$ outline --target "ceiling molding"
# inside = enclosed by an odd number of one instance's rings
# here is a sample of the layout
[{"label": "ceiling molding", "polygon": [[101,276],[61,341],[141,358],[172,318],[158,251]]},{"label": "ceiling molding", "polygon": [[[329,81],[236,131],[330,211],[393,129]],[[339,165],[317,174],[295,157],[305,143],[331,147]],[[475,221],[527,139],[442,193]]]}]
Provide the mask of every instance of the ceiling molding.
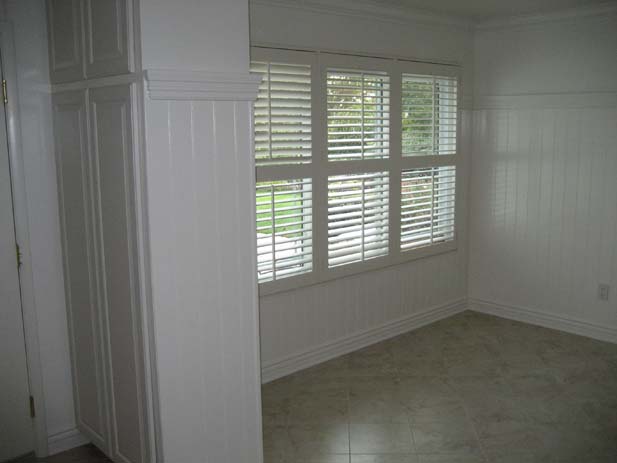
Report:
[{"label": "ceiling molding", "polygon": [[325,0],[250,0],[251,8],[255,6],[265,6],[300,10],[318,13],[339,15],[347,17],[355,17],[382,21],[390,23],[408,25],[412,24],[428,26],[443,26],[454,27],[472,30],[474,26],[474,21],[457,16],[449,15],[442,15],[424,10],[407,7],[396,7],[378,8],[374,3],[363,0],[338,0],[332,3]]},{"label": "ceiling molding", "polygon": [[200,100],[215,101],[252,101],[256,99],[259,85],[261,81],[261,76],[248,73],[224,73],[201,71],[155,70],[145,70],[145,77],[148,95],[153,100],[185,100],[196,101]]},{"label": "ceiling molding", "polygon": [[617,1],[611,1],[605,3],[581,7],[573,8],[547,13],[523,15],[500,18],[477,22],[475,26],[477,30],[489,30],[496,29],[513,28],[531,25],[568,21],[588,17],[602,17],[617,14]]}]

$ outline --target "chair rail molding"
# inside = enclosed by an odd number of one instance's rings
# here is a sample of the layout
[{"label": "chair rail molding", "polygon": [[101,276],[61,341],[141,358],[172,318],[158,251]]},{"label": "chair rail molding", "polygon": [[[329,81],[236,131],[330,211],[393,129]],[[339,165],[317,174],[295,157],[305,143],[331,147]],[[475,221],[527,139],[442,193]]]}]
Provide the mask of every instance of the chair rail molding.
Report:
[{"label": "chair rail molding", "polygon": [[255,101],[261,77],[255,74],[239,72],[215,72],[191,70],[161,70],[151,69],[144,72],[149,98],[153,100],[229,101]]}]

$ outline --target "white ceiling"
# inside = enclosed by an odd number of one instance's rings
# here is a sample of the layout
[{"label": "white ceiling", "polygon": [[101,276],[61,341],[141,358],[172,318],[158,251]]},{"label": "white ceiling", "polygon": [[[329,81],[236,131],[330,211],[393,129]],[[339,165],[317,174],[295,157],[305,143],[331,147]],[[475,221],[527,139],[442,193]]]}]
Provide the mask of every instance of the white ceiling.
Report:
[{"label": "white ceiling", "polygon": [[607,0],[371,0],[382,7],[412,8],[440,15],[455,16],[478,21],[516,16],[548,13],[561,11],[576,8],[607,4]]}]

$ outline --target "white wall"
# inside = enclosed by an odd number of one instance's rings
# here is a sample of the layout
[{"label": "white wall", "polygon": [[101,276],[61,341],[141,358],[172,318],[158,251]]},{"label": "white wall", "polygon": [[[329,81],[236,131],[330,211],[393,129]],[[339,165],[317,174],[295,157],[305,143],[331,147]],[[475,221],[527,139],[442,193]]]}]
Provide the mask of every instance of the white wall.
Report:
[{"label": "white wall", "polygon": [[[580,321],[571,326],[587,327],[587,333],[605,333],[617,341],[617,162],[617,12],[610,14],[544,23],[479,30],[476,35],[475,103],[471,190],[469,295],[473,302],[481,301],[502,306],[501,311],[521,307],[551,318]],[[611,302],[598,301],[598,283],[611,284]]]},{"label": "white wall", "polygon": [[[447,307],[456,310],[459,302],[465,299],[467,282],[466,233],[466,181],[461,184],[462,200],[458,209],[459,247],[457,251],[411,262],[406,264],[335,280],[322,284],[259,298],[263,379],[268,380],[314,363],[396,332],[397,327],[410,327],[424,319],[422,315],[435,308]],[[378,56],[398,56],[424,60],[458,63],[463,66],[463,92],[466,100],[470,97],[473,62],[473,36],[469,27],[459,24],[428,24],[396,19],[332,9],[322,10],[255,2],[251,9],[251,44],[319,50],[347,51]],[[463,123],[461,180],[467,177],[466,147],[469,140],[469,111],[463,111]]]},{"label": "white wall", "polygon": [[44,2],[37,0],[13,0],[5,2],[7,19],[13,24],[16,58],[22,139],[22,151],[26,188],[33,279],[45,402],[45,411],[48,435],[52,444],[60,438],[72,433],[75,428],[66,314],[59,230],[55,164],[51,131],[52,122],[51,118],[45,10]]}]

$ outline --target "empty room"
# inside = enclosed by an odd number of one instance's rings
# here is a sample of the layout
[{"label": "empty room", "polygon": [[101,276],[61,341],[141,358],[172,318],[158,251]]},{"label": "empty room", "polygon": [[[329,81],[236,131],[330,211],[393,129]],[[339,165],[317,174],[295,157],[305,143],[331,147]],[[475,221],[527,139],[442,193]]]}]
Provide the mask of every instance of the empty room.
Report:
[{"label": "empty room", "polygon": [[617,463],[617,1],[589,0],[0,0],[0,66],[3,106],[0,116],[1,311],[0,316],[0,463]]}]

